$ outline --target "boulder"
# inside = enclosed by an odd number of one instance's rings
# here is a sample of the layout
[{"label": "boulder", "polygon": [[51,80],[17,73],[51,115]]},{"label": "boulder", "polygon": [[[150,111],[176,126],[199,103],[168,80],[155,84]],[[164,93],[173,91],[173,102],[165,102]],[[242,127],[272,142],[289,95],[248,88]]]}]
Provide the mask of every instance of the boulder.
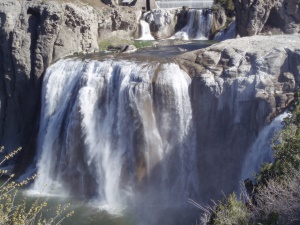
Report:
[{"label": "boulder", "polygon": [[261,33],[266,25],[266,31],[272,33],[272,29],[278,29],[285,33],[291,34],[300,32],[300,0],[236,0],[235,2],[237,22],[237,31],[240,36],[248,36],[255,35]]},{"label": "boulder", "polygon": [[175,28],[177,21],[177,14],[178,10],[162,9],[154,9],[144,14],[143,19],[149,24],[150,30],[153,36],[157,39],[163,39],[167,38],[171,36],[175,33]]}]

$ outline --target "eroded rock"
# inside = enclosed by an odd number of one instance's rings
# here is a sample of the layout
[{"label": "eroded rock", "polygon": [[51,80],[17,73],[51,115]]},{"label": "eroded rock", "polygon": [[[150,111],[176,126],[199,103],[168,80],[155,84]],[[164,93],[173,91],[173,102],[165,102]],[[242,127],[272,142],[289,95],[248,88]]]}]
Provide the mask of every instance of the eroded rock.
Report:
[{"label": "eroded rock", "polygon": [[[77,4],[51,1],[44,3],[40,1],[21,1],[8,0],[0,2],[0,93],[0,145],[4,145],[8,151],[20,146],[34,150],[36,134],[38,123],[40,105],[41,79],[44,72],[49,65],[60,58],[78,52],[93,52],[98,49],[98,38],[122,37],[124,38],[134,36],[138,30],[138,24],[139,12],[134,9],[130,9],[124,10],[118,7],[110,8],[104,8],[100,10],[78,2]],[[27,150],[25,154],[31,154]]]},{"label": "eroded rock", "polygon": [[285,33],[291,34],[300,32],[300,1],[298,0],[244,0],[237,0],[235,2],[237,22],[237,31],[240,36],[249,36],[258,34],[262,32],[265,27],[265,32],[271,33],[278,33],[277,29]]},{"label": "eroded rock", "polygon": [[238,189],[238,185],[243,162],[249,148],[259,133],[272,119],[286,108],[294,98],[294,94],[300,83],[300,49],[299,45],[300,35],[282,35],[280,36],[258,36],[227,40],[198,51],[183,54],[177,60],[181,67],[192,76],[191,99],[196,128],[200,180],[205,182],[200,191],[206,200],[222,195],[221,190],[226,194]]}]

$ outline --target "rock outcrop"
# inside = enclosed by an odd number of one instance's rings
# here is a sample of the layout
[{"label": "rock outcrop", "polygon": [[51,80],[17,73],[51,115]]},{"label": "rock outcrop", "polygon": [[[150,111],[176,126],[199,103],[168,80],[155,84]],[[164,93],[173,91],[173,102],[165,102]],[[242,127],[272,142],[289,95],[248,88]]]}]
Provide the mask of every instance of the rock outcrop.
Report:
[{"label": "rock outcrop", "polygon": [[163,39],[168,38],[174,34],[175,33],[175,29],[177,22],[177,14],[181,10],[171,9],[173,10],[165,9],[154,9],[144,14],[143,19],[149,24],[150,30],[153,36],[157,39]]},{"label": "rock outcrop", "polygon": [[202,187],[203,198],[208,200],[221,194],[221,190],[227,193],[237,189],[243,161],[251,144],[256,138],[260,130],[276,115],[283,111],[294,98],[294,93],[300,83],[300,48],[299,43],[300,35],[284,35],[280,36],[259,36],[228,40],[198,51],[184,54],[176,59],[185,71],[192,76],[191,99],[196,127],[200,181],[205,183]]},{"label": "rock outcrop", "polygon": [[285,33],[291,34],[300,32],[300,0],[238,0],[235,2],[237,22],[237,31],[240,36],[249,36],[258,34],[263,31],[263,29],[266,25],[266,31],[272,31],[272,29],[276,28]]},{"label": "rock outcrop", "polygon": [[98,38],[107,38],[115,36],[132,37],[138,30],[138,22],[139,13],[133,9],[105,8],[98,10],[90,6],[79,3],[75,4],[67,3],[60,3],[52,1],[45,3],[41,1],[21,1],[7,0],[0,2],[0,118],[0,145],[4,145],[9,150],[19,146],[33,148],[35,140],[35,129],[39,116],[39,101],[41,89],[41,78],[46,68],[52,63],[60,58],[75,52],[93,52],[98,49]]}]

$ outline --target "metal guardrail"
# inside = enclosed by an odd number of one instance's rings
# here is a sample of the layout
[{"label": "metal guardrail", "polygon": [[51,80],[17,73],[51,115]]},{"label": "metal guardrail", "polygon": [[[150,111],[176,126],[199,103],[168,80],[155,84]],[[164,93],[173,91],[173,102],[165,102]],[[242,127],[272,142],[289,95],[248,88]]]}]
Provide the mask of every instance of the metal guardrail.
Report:
[{"label": "metal guardrail", "polygon": [[200,9],[207,8],[211,8],[213,4],[213,0],[185,0],[161,0],[156,2],[159,8],[179,8],[183,6],[187,6],[190,8],[196,8]]}]

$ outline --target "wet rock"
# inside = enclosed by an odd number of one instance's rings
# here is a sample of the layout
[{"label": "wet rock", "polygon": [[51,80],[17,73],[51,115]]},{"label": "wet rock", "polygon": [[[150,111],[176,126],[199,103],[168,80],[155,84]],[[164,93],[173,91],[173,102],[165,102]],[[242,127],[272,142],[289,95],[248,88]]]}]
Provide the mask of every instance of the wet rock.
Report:
[{"label": "wet rock", "polygon": [[[4,145],[8,151],[20,146],[24,147],[24,153],[29,148],[34,151],[36,133],[39,119],[41,84],[41,79],[46,68],[51,64],[60,58],[78,52],[93,52],[98,49],[98,38],[124,37],[132,37],[137,33],[139,13],[135,9],[105,8],[99,10],[87,5],[80,3],[67,3],[51,1],[44,3],[41,1],[22,1],[7,0],[0,2],[0,118],[0,146]],[[26,154],[30,155],[27,151]]]},{"label": "wet rock", "polygon": [[120,51],[122,53],[126,53],[135,51],[138,49],[133,45],[125,45],[127,46],[123,46]]},{"label": "wet rock", "polygon": [[175,28],[177,21],[177,14],[178,10],[160,9],[154,9],[144,15],[144,17],[145,21],[149,24],[150,30],[153,35],[157,39],[162,39],[167,38],[171,36],[175,33]]},{"label": "wet rock", "polygon": [[203,198],[207,200],[217,196],[222,197],[221,190],[226,194],[238,189],[239,178],[244,158],[250,146],[258,135],[259,131],[288,106],[294,98],[294,93],[299,85],[300,71],[299,43],[300,35],[281,35],[277,36],[258,36],[227,40],[197,51],[186,53],[177,58],[179,64],[192,78],[191,97],[197,137],[198,155],[200,180],[205,180],[205,187],[201,186],[200,192],[204,194]]}]

